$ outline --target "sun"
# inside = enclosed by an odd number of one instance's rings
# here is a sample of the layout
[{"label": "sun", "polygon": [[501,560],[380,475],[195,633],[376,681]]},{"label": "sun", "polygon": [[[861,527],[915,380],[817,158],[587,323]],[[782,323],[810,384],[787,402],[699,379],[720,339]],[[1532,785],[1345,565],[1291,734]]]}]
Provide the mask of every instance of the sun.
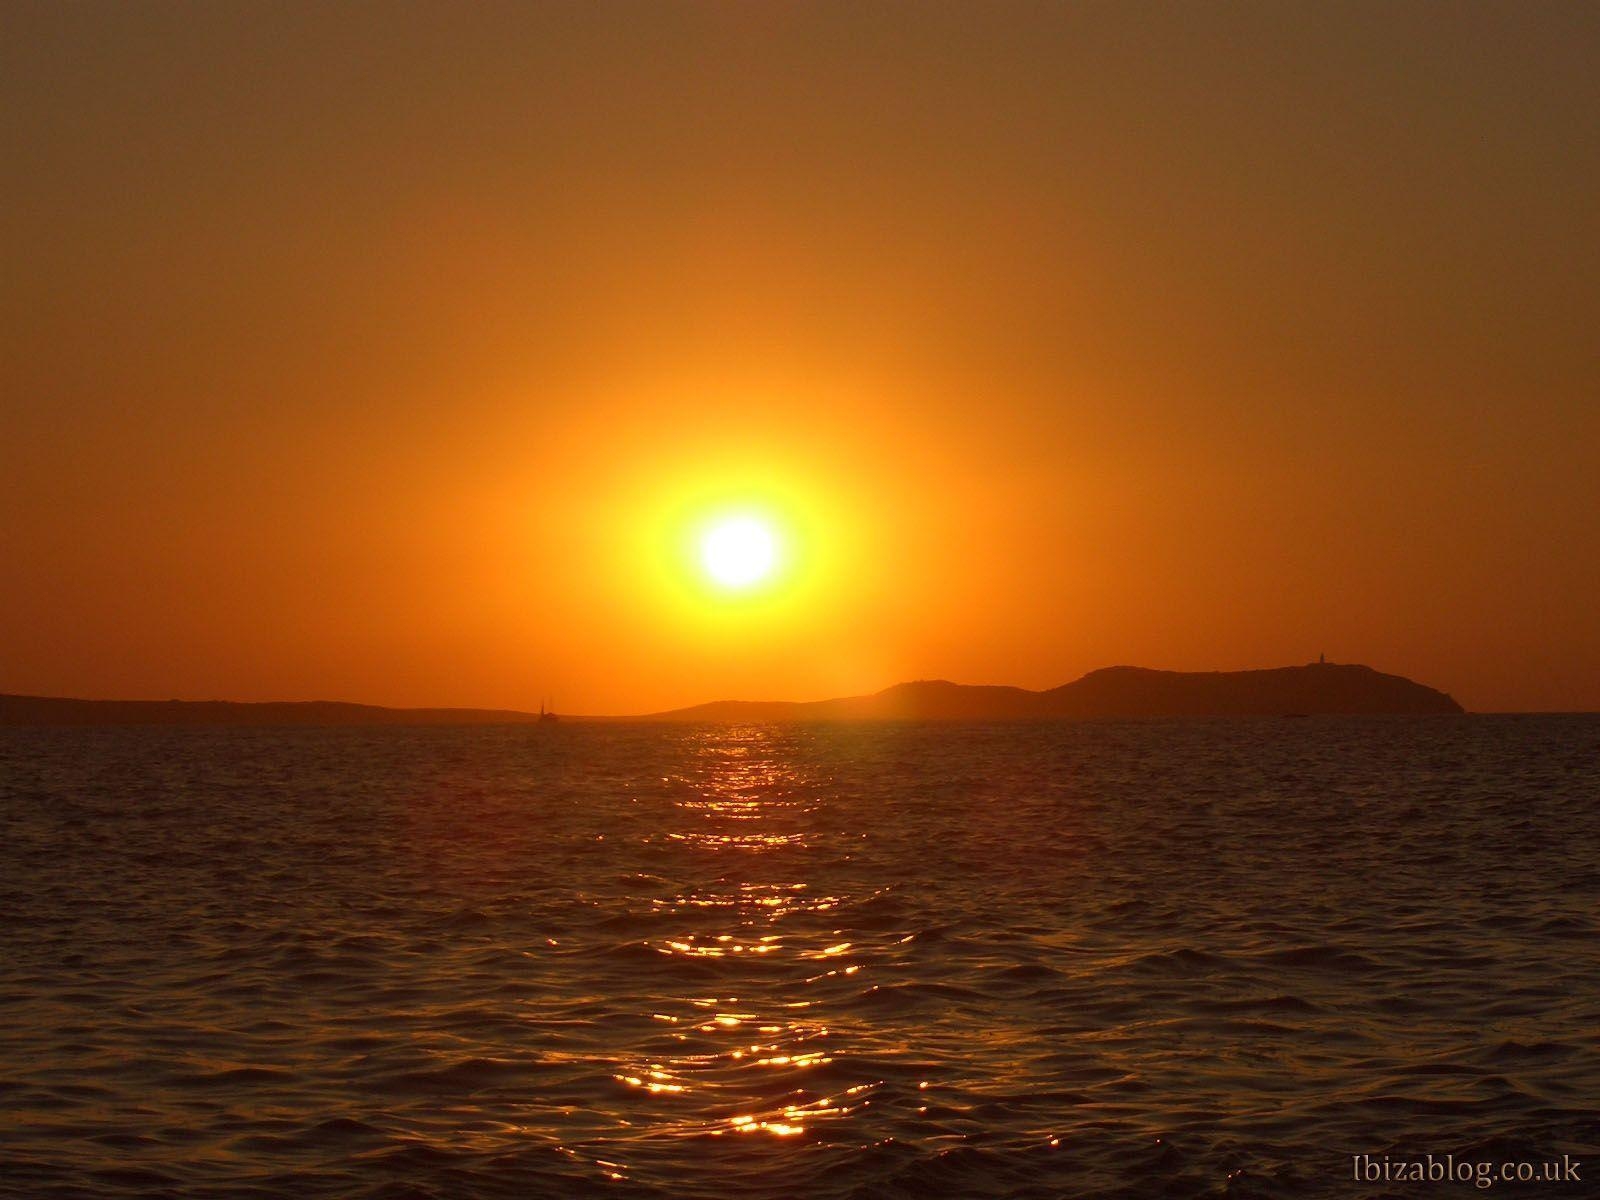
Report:
[{"label": "sun", "polygon": [[701,535],[699,546],[701,566],[712,581],[724,588],[732,590],[750,589],[771,578],[779,564],[779,542],[771,524],[753,515],[737,515],[716,520]]}]

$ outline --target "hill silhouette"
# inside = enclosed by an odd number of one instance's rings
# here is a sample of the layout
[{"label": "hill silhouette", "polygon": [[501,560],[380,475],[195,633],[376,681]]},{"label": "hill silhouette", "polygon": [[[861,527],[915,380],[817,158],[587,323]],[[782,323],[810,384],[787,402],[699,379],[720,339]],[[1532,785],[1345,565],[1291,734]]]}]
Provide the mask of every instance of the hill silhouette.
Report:
[{"label": "hill silhouette", "polygon": [[[647,721],[766,722],[853,720],[1074,720],[1131,718],[1364,714],[1450,714],[1464,711],[1448,694],[1404,678],[1359,665],[1315,663],[1302,666],[1235,672],[1187,673],[1121,666],[1094,671],[1073,682],[1045,691],[990,685],[962,685],[942,680],[901,683],[874,694],[810,702],[719,701],[630,719]],[[405,709],[340,702],[127,701],[0,695],[0,726],[191,725],[258,726],[445,725],[538,723],[541,714],[516,710],[452,708]]]},{"label": "hill silhouette", "polygon": [[540,714],[509,710],[446,708],[405,709],[332,701],[276,702],[92,700],[0,694],[0,725],[37,725],[62,726],[120,725],[329,726],[364,725],[484,724],[537,722]]},{"label": "hill silhouette", "polygon": [[1098,669],[1069,684],[1042,691],[1000,686],[968,686],[940,680],[903,683],[870,695],[803,703],[722,701],[650,715],[648,719],[673,721],[794,721],[871,719],[976,720],[1040,720],[1172,717],[1462,713],[1462,707],[1447,694],[1400,676],[1382,673],[1364,665],[1322,663],[1233,672],[1174,672],[1126,666]]}]

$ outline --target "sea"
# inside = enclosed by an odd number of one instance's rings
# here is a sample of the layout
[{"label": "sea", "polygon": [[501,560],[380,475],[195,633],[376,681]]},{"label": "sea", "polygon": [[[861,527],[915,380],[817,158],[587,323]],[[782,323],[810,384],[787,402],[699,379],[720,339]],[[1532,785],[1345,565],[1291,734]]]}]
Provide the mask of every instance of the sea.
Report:
[{"label": "sea", "polygon": [[[1600,716],[1474,715],[1034,724],[665,725],[588,723],[477,727],[0,729],[0,1194],[9,1197],[693,1198],[771,1200],[894,1198],[1600,1196]],[[1558,1174],[1479,1181],[1481,1165]],[[1416,1182],[1411,1165],[1453,1175]]]}]

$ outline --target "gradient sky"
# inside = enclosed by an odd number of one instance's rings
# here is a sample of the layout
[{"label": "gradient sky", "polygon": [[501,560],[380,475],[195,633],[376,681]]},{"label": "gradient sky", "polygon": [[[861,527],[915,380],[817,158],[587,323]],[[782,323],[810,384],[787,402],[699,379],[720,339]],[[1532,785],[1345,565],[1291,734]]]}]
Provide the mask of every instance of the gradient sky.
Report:
[{"label": "gradient sky", "polygon": [[[1498,4],[0,4],[0,631],[0,691],[130,698],[338,699],[628,713],[723,697],[815,699],[925,676],[1048,687],[1109,663],[1224,670],[1331,658],[1411,675],[1478,709],[1600,708],[1600,5]],[[805,560],[765,599],[735,603],[695,589],[668,562],[685,520],[752,498],[791,523]]]}]

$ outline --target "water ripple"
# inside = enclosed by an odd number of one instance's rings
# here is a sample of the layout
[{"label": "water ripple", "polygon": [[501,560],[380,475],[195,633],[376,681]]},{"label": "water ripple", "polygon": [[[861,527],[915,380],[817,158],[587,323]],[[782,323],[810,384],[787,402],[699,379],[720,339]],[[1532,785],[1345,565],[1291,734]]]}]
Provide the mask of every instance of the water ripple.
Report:
[{"label": "water ripple", "polygon": [[1600,945],[1600,720],[1546,717],[987,726],[631,727],[441,729],[0,731],[0,1193],[19,1196],[744,1197],[1348,1196],[1351,1153],[1531,1159],[1597,1154]]}]

